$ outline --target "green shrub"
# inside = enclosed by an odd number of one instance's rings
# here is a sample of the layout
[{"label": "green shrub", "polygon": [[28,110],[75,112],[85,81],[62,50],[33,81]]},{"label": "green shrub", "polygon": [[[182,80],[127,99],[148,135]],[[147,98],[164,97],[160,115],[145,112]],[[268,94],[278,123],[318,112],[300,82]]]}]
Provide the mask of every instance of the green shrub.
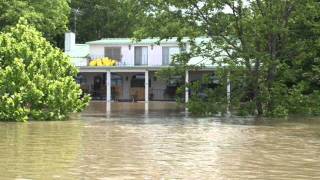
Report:
[{"label": "green shrub", "polygon": [[28,25],[26,21],[22,19],[16,26],[5,32],[0,34],[0,112],[0,120],[5,121],[17,121],[38,120],[63,120],[67,118],[70,113],[81,111],[86,107],[90,99],[87,95],[83,95],[79,85],[75,82],[73,77],[77,75],[77,69],[70,63],[70,59],[60,50],[54,47],[34,28]]}]

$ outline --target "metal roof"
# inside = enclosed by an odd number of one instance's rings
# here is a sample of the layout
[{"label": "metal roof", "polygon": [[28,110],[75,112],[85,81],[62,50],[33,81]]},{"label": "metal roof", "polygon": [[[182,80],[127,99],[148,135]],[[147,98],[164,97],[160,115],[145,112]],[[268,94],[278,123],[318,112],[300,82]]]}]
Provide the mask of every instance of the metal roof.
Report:
[{"label": "metal roof", "polygon": [[[178,39],[177,37],[173,37],[173,38],[160,40],[160,38],[150,38],[142,39],[139,41],[136,40],[132,38],[107,38],[99,40],[94,41],[90,41],[85,44],[92,45],[148,45],[157,44],[160,42],[160,44],[176,44],[178,43]],[[200,42],[209,40],[209,38],[203,37],[198,37],[197,39],[196,37],[196,42]],[[191,39],[186,37],[184,38],[180,41],[185,43],[189,41]]]}]

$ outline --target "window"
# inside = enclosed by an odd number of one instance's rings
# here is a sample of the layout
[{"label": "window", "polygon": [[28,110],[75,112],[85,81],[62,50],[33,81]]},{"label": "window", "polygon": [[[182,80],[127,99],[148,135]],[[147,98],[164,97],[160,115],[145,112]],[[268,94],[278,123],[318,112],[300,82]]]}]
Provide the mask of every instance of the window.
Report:
[{"label": "window", "polygon": [[162,47],[162,65],[169,65],[172,61],[172,59],[173,55],[178,54],[180,52],[180,48],[178,47]]},{"label": "window", "polygon": [[[131,84],[130,84],[132,88],[141,87],[145,87],[145,75],[143,74],[137,74],[139,75],[134,75],[131,80]],[[149,79],[149,87],[151,87],[151,79]]]},{"label": "window", "polygon": [[121,61],[121,47],[105,47],[105,57],[108,57],[115,60],[120,61]]},{"label": "window", "polygon": [[184,53],[187,52],[187,47],[186,43],[183,43],[181,47],[180,48],[180,52]]},{"label": "window", "polygon": [[111,81],[111,86],[121,86],[123,83],[123,79],[121,75],[116,74],[112,74]]},{"label": "window", "polygon": [[135,47],[135,51],[134,54],[135,52],[134,61],[135,65],[147,65],[148,63],[148,47]]}]

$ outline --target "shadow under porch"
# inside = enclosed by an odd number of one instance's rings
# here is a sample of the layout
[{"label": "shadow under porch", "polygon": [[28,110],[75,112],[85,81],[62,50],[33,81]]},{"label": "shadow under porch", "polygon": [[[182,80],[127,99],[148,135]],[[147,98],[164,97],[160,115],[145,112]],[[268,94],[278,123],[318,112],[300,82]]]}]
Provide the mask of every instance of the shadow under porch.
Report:
[{"label": "shadow under porch", "polygon": [[[176,82],[169,83],[163,80],[159,79],[156,75],[156,71],[150,71],[146,72],[110,72],[110,86],[111,92],[110,97],[110,101],[119,102],[124,102],[147,101],[167,101],[175,101],[177,96],[176,91],[180,84]],[[86,94],[90,94],[93,100],[101,100],[106,101],[108,93],[108,78],[107,73],[101,72],[83,72],[78,74],[77,80],[81,88]],[[145,79],[147,75],[148,80]],[[147,92],[148,98],[146,95]]]}]

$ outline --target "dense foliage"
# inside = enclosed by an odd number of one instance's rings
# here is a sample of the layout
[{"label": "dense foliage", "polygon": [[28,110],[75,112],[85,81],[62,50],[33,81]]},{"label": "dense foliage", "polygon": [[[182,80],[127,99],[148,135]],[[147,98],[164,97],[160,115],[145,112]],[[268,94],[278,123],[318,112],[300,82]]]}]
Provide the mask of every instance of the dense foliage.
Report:
[{"label": "dense foliage", "polygon": [[67,31],[68,18],[70,13],[69,0],[8,0],[0,0],[0,31],[11,27],[16,25],[21,17],[23,17],[28,20],[29,23],[35,27],[50,41],[55,44],[58,44],[58,37],[63,36],[64,32]]},{"label": "dense foliage", "polygon": [[77,69],[71,64],[69,59],[63,52],[56,48],[51,46],[49,42],[33,27],[27,24],[26,20],[21,20],[20,23],[0,34],[0,120],[5,121],[25,121],[30,119],[35,120],[62,120],[67,118],[70,113],[81,111],[87,105],[89,98],[83,94],[73,77],[77,75]]},{"label": "dense foliage", "polygon": [[[85,42],[103,38],[122,37],[131,37],[133,32],[136,28],[140,26],[141,22],[141,18],[142,13],[141,8],[139,1],[127,0],[71,0],[71,7],[74,11],[70,17],[70,29],[74,31],[76,25],[77,37],[79,42]],[[75,18],[77,19],[75,25]]]},{"label": "dense foliage", "polygon": [[[205,102],[194,92],[188,105],[191,111],[204,114],[211,114],[221,111],[220,107],[228,107],[227,95],[220,90],[226,87],[227,76],[231,79],[232,87],[230,110],[242,115],[285,116],[292,114],[305,114],[318,115],[320,111],[320,81],[319,77],[320,27],[320,3],[316,0],[288,0],[284,1],[274,0],[209,0],[205,1],[197,0],[188,1],[172,0],[161,1],[157,0],[142,0],[146,5],[144,11],[148,16],[144,26],[134,34],[138,37],[153,36],[160,36],[165,39],[175,36],[181,37],[185,36],[194,37],[201,35],[211,38],[210,42],[192,43],[191,52],[176,58],[173,64],[179,70],[182,66],[186,69],[193,69],[185,63],[193,56],[200,56],[210,61],[218,67],[215,73],[220,82],[220,87],[205,90],[208,96]],[[192,90],[195,85],[188,84]],[[185,72],[180,70],[178,72]]]}]

